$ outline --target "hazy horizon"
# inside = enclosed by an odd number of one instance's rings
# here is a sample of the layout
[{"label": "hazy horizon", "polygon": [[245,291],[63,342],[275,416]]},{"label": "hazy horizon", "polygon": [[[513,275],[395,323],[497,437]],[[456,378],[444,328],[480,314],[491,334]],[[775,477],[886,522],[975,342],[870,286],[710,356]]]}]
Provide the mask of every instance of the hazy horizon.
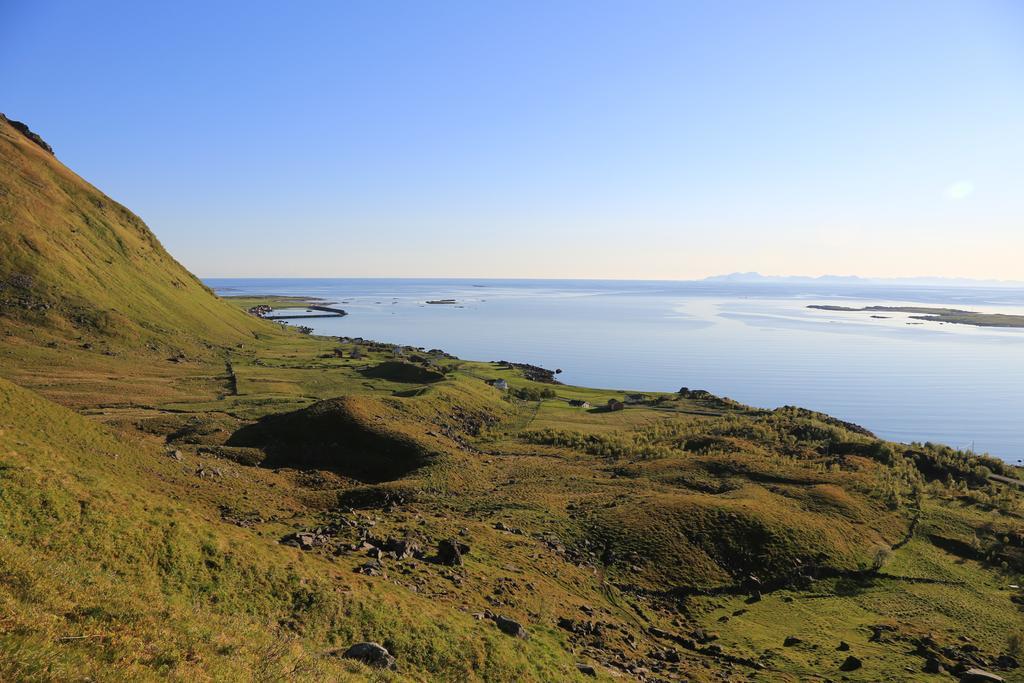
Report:
[{"label": "hazy horizon", "polygon": [[1024,156],[1024,7],[1013,2],[651,3],[627,7],[613,3],[387,5],[183,3],[162,7],[123,2],[54,4],[16,1],[9,5],[0,35],[0,110],[38,131],[68,166],[143,217],[178,261],[203,277],[453,277],[688,280],[741,271],[819,275],[851,272],[863,277],[941,277],[1013,280],[1021,277]]},{"label": "hazy horizon", "polygon": [[348,276],[342,275],[299,275],[244,276],[196,275],[203,281],[233,280],[415,280],[516,281],[564,281],[583,282],[587,281],[604,282],[612,281],[633,282],[674,282],[679,283],[713,281],[727,281],[746,282],[742,276],[749,276],[751,282],[771,283],[792,281],[806,283],[820,282],[832,284],[850,282],[865,284],[895,284],[936,283],[950,286],[969,285],[1024,287],[1024,280],[1009,280],[930,276],[863,277],[853,274],[825,274],[817,276],[809,276],[797,274],[764,274],[756,272],[734,272],[706,276],[699,278],[679,278],[671,279],[616,277],[608,278],[525,277],[463,276],[430,276],[422,277],[399,275]]}]

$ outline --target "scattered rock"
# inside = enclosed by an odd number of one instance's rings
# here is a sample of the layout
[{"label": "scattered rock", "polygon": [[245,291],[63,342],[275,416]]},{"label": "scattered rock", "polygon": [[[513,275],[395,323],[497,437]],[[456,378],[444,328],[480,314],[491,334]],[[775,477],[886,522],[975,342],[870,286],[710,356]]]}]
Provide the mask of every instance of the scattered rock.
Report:
[{"label": "scattered rock", "polygon": [[345,658],[357,660],[373,668],[396,670],[396,659],[390,654],[388,650],[381,645],[373,642],[361,642],[353,645],[343,652],[341,656]]},{"label": "scattered rock", "polygon": [[393,554],[398,559],[408,559],[413,557],[420,552],[420,546],[415,540],[409,539],[397,540],[389,538],[383,546],[384,550]]},{"label": "scattered rock", "polygon": [[935,657],[929,657],[924,665],[923,670],[925,673],[934,674],[941,674],[946,671],[940,661]]},{"label": "scattered rock", "polygon": [[175,449],[175,450],[168,452],[168,456],[174,460],[179,461],[183,461],[183,453],[179,450]]},{"label": "scattered rock", "polygon": [[592,666],[588,664],[582,663],[577,663],[576,667],[579,672],[584,675],[596,678],[597,674],[596,669]]},{"label": "scattered rock", "polygon": [[[600,623],[589,621],[576,620],[564,617],[560,617],[558,621],[558,626],[564,630],[578,635],[597,636],[601,635],[602,627]],[[652,629],[656,631],[659,629]]]},{"label": "scattered rock", "polygon": [[855,671],[863,666],[862,660],[855,656],[849,655],[839,667],[841,671]]},{"label": "scattered rock", "polygon": [[897,630],[892,626],[882,624],[884,625],[877,625],[871,626],[872,634],[868,641],[872,642],[887,642],[886,634],[894,633]]},{"label": "scattered rock", "polygon": [[959,679],[960,683],[1001,683],[1005,680],[1001,676],[976,668],[972,668],[964,672]]},{"label": "scattered rock", "polygon": [[279,541],[282,545],[286,545],[300,548],[304,550],[310,550],[319,545],[323,545],[326,539],[323,535],[318,533],[305,531],[301,531],[288,534]]},{"label": "scattered rock", "polygon": [[354,571],[357,573],[369,576],[382,576],[384,573],[384,567],[377,558],[358,567]]}]

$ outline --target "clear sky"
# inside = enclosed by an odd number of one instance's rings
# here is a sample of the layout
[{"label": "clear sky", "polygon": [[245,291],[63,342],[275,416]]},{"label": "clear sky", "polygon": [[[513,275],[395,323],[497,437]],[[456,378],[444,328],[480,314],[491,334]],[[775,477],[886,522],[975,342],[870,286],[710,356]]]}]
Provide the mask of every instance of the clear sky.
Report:
[{"label": "clear sky", "polygon": [[937,275],[1024,280],[1024,3],[976,0],[749,2],[567,2],[139,2],[0,0],[0,111],[37,129],[67,165],[141,215],[178,259],[200,276],[454,276],[684,279],[746,269],[775,274]]}]

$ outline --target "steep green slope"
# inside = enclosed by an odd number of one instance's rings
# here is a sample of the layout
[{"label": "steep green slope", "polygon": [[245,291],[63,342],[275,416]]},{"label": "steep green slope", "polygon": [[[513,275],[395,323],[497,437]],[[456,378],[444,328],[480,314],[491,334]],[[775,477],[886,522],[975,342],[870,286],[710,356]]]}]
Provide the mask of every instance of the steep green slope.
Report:
[{"label": "steep green slope", "polygon": [[72,340],[135,350],[201,352],[210,344],[229,345],[251,339],[253,331],[266,326],[220,301],[196,278],[171,257],[141,219],[67,169],[57,158],[0,115],[0,322],[6,334],[37,335],[37,340]]}]

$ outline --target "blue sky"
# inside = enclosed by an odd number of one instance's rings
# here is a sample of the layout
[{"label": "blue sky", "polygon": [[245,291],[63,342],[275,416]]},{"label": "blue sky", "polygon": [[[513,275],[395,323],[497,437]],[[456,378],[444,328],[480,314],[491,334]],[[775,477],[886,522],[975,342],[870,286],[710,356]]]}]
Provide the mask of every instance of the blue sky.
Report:
[{"label": "blue sky", "polygon": [[166,3],[3,0],[0,25],[0,110],[40,131],[67,165],[142,216],[180,261],[201,276],[372,276],[577,277],[681,279],[746,269],[777,274],[933,275],[1022,279],[1024,246],[1024,3],[972,1],[838,2],[438,2]]}]

